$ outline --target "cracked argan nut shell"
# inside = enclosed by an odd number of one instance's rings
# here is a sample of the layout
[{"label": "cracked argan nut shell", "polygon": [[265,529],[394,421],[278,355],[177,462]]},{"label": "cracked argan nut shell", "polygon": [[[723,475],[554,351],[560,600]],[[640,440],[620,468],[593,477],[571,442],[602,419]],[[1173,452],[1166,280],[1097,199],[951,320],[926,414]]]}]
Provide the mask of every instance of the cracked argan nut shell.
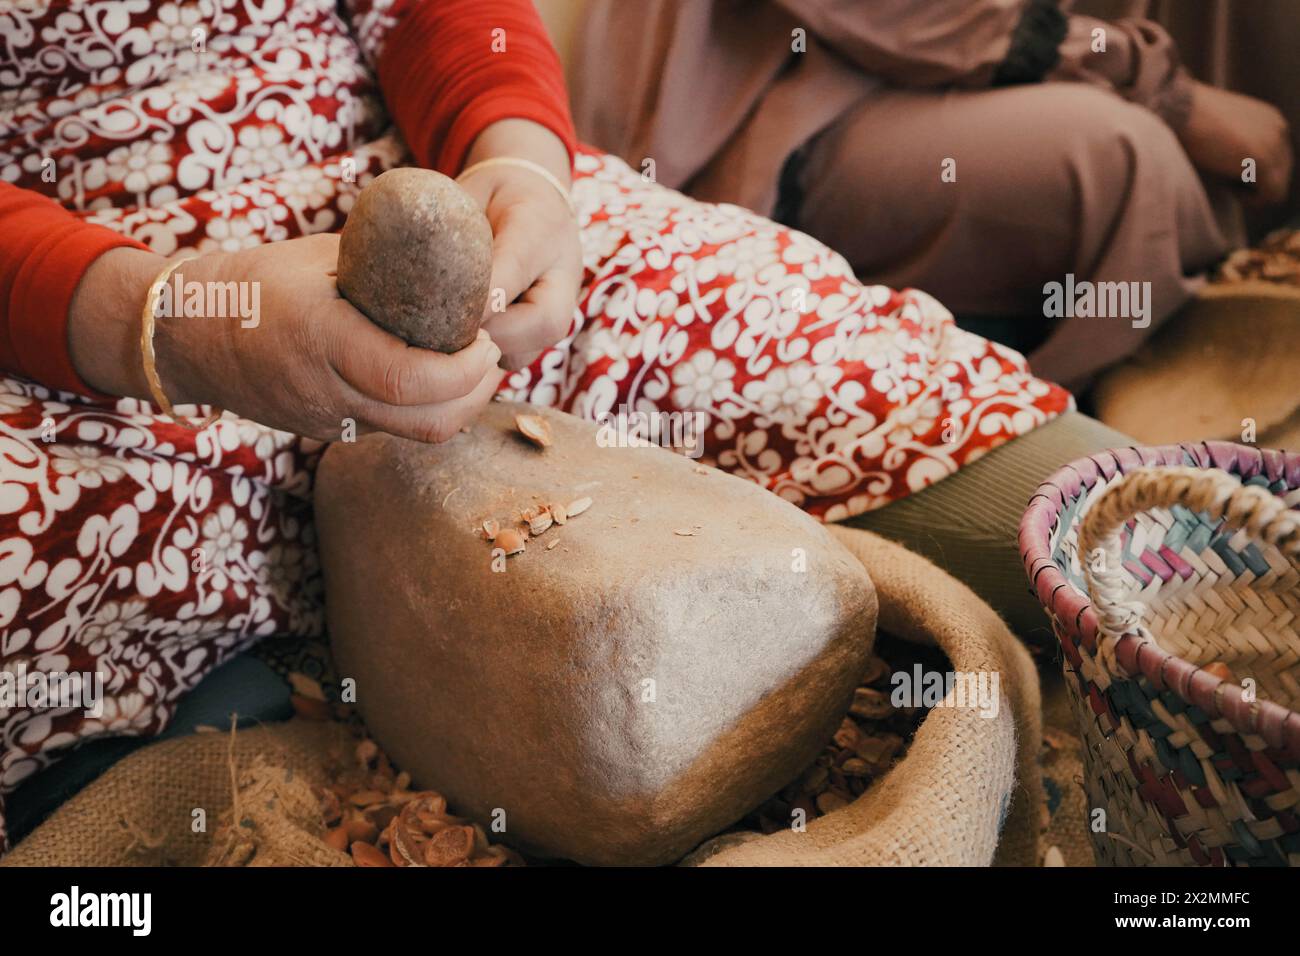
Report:
[{"label": "cracked argan nut shell", "polygon": [[544,418],[534,415],[519,414],[515,416],[516,426],[520,433],[535,445],[542,448],[549,447],[553,442],[551,428]]},{"label": "cracked argan nut shell", "polygon": [[351,853],[355,864],[360,867],[368,867],[381,868],[390,867],[395,865],[376,848],[370,844],[358,841],[351,844]]},{"label": "cracked argan nut shell", "polygon": [[492,229],[473,199],[456,182],[432,170],[401,168],[382,173],[361,191],[340,235],[337,284],[341,294],[370,320],[411,344],[449,354],[474,342],[486,305],[491,277]]},{"label": "cracked argan nut shell", "polygon": [[526,550],[524,536],[514,529],[507,528],[499,531],[494,541],[495,545],[504,550],[506,555],[512,555]]},{"label": "cracked argan nut shell", "polygon": [[456,865],[468,859],[474,850],[474,829],[468,826],[452,826],[440,830],[433,834],[423,848],[424,861],[426,865],[436,867],[447,867]]}]

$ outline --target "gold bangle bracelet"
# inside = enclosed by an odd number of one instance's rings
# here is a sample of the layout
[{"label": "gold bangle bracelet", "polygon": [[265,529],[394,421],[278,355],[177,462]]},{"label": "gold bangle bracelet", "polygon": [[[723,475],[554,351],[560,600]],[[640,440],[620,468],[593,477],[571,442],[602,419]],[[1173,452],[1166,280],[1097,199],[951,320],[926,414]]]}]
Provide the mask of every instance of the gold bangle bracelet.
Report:
[{"label": "gold bangle bracelet", "polygon": [[195,431],[202,431],[219,419],[224,412],[220,409],[214,409],[210,415],[198,425],[177,413],[165,393],[157,370],[154,337],[157,307],[166,284],[175,270],[185,263],[194,261],[194,256],[171,262],[151,283],[141,316],[141,349],[143,368],[148,387],[155,404],[169,417],[178,424]]},{"label": "gold bangle bracelet", "polygon": [[575,211],[569,191],[556,176],[540,164],[519,157],[501,156],[486,159],[473,164],[461,172],[456,181],[460,182],[478,170],[501,166],[510,166],[528,170],[545,179],[561,196],[572,213]]}]

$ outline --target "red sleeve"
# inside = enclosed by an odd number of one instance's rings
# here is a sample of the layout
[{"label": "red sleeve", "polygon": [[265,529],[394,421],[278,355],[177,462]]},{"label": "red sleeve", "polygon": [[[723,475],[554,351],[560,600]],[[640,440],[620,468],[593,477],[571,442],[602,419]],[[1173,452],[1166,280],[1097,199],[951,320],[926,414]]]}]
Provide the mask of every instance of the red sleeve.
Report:
[{"label": "red sleeve", "polygon": [[84,222],[52,200],[33,191],[0,182],[0,368],[19,373],[48,387],[96,395],[78,376],[71,361],[67,338],[68,313],[76,286],[91,263],[107,250],[121,246],[145,247],[140,242],[98,225]]},{"label": "red sleeve", "polygon": [[388,108],[418,162],[452,176],[459,172],[473,140],[491,123],[508,118],[530,119],[550,129],[564,142],[572,159],[576,143],[562,67],[531,0],[421,0],[409,4],[401,20],[389,30],[377,63],[377,72]]}]

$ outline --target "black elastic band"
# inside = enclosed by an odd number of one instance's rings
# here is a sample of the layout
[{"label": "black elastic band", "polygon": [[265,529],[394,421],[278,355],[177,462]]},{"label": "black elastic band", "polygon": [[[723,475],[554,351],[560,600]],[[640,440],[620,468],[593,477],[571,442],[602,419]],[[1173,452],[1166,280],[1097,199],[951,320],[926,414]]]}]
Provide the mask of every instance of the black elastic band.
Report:
[{"label": "black elastic band", "polygon": [[1056,0],[1029,0],[1014,31],[1008,54],[995,73],[992,85],[1000,86],[1038,82],[1058,64],[1060,57],[1060,46],[1068,32],[1067,16],[1059,7]]}]

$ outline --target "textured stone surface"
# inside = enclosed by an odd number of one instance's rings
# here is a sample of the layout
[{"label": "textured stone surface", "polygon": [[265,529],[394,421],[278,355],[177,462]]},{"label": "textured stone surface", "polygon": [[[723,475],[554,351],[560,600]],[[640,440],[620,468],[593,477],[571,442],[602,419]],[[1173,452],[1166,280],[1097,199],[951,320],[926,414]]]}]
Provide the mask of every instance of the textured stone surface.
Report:
[{"label": "textured stone surface", "polygon": [[474,340],[486,305],[490,281],[492,238],[491,227],[471,197],[452,180],[434,171],[401,167],[383,173],[362,190],[340,236],[337,287],[348,300],[374,322],[411,344],[444,352],[455,352]]},{"label": "textured stone surface", "polygon": [[[497,808],[506,813],[505,843],[591,864],[653,864],[673,862],[788,782],[812,759],[839,723],[869,657],[876,615],[875,592],[862,564],[803,512],[756,486],[657,448],[598,448],[595,426],[559,412],[495,402],[472,429],[437,447],[379,435],[329,448],[319,471],[315,499],[327,589],[329,629],[342,676],[356,678],[359,708],[376,738],[419,785],[444,792],[456,808],[488,824]],[[583,498],[592,498],[590,510],[546,531],[494,573],[492,547],[478,530],[487,517],[509,525],[524,507]],[[551,423],[555,443],[543,451],[514,431],[514,413],[531,410]]]}]

